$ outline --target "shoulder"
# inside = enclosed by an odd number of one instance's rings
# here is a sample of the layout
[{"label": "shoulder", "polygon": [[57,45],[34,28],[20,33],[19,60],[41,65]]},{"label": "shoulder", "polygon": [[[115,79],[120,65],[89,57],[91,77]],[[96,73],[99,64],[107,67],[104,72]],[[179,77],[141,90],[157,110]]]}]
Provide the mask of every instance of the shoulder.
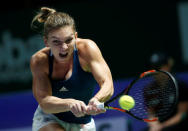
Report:
[{"label": "shoulder", "polygon": [[84,56],[92,57],[97,55],[101,55],[101,52],[99,48],[96,43],[92,40],[88,39],[80,39],[80,37],[77,41],[77,45],[76,43],[79,55]]},{"label": "shoulder", "polygon": [[78,38],[77,41],[77,48],[80,49],[84,48],[85,49],[92,49],[93,47],[93,49],[97,47],[97,45],[93,40],[89,39],[82,39]]},{"label": "shoulder", "polygon": [[50,49],[46,47],[42,49],[37,52],[33,55],[32,56],[30,62],[30,66],[32,71],[37,71],[35,70],[40,71],[38,70],[43,71],[41,70],[46,71],[48,70],[46,70],[48,66],[48,59],[49,51]]}]

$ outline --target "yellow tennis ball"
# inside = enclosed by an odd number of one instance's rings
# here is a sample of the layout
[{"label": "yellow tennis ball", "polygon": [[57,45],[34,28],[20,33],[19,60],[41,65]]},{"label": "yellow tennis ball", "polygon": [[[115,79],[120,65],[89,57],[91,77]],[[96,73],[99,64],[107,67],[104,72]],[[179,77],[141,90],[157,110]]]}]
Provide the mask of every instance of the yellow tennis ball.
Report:
[{"label": "yellow tennis ball", "polygon": [[124,96],[121,96],[119,100],[119,104],[122,109],[128,110],[132,109],[135,105],[135,101],[134,100],[131,96],[126,95],[122,95]]}]

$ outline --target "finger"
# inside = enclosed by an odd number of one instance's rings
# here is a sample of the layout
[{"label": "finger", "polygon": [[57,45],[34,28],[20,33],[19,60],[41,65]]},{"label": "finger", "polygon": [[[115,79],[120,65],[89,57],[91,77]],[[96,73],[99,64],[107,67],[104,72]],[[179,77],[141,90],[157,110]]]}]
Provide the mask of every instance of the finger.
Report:
[{"label": "finger", "polygon": [[93,99],[91,100],[90,100],[88,105],[94,105],[95,101]]},{"label": "finger", "polygon": [[95,115],[98,114],[96,108],[92,107],[91,107],[89,111],[88,109],[88,113],[91,115]]},{"label": "finger", "polygon": [[73,106],[71,107],[71,111],[73,114],[77,114],[77,111],[75,106]]},{"label": "finger", "polygon": [[82,113],[84,113],[85,114],[87,110],[87,107],[84,102],[81,102],[81,107]]},{"label": "finger", "polygon": [[87,110],[87,114],[90,115],[92,115],[93,111],[92,106],[88,106]]},{"label": "finger", "polygon": [[81,117],[85,116],[85,114],[76,114],[76,117]]},{"label": "finger", "polygon": [[85,115],[77,112],[73,112],[73,114],[77,117],[81,117]]},{"label": "finger", "polygon": [[86,115],[85,114],[82,108],[82,105],[79,104],[81,103],[77,103],[76,106],[76,115],[79,117]]},{"label": "finger", "polygon": [[86,106],[85,103],[78,101],[77,102],[71,105],[70,110],[76,117],[80,117],[85,115],[84,111],[82,110],[86,110]]},{"label": "finger", "polygon": [[97,114],[104,113],[104,110],[98,109],[96,111]]},{"label": "finger", "polygon": [[91,108],[89,106],[86,111],[87,114],[90,115],[91,115]]},{"label": "finger", "polygon": [[71,109],[71,111],[77,118],[79,115],[79,113],[77,104],[74,104]]},{"label": "finger", "polygon": [[78,112],[80,115],[81,116],[85,116],[85,115],[87,111],[87,107],[84,102],[80,102],[79,104],[81,105],[78,105]]},{"label": "finger", "polygon": [[80,103],[77,103],[76,106],[77,111],[79,114],[82,113],[82,109]]}]

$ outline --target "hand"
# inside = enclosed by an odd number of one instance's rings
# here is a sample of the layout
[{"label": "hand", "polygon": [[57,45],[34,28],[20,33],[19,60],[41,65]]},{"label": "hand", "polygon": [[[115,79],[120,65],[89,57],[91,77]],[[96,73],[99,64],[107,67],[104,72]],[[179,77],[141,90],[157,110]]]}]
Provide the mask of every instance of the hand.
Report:
[{"label": "hand", "polygon": [[76,99],[71,99],[71,101],[69,107],[71,112],[77,117],[81,117],[85,116],[85,115],[87,111],[87,107],[83,101],[75,100]]},{"label": "hand", "polygon": [[97,98],[93,97],[95,98],[92,98],[89,102],[89,103],[87,107],[87,114],[90,115],[95,115],[106,112],[106,110],[105,109],[101,109],[97,108],[97,105],[100,104],[100,103]]},{"label": "hand", "polygon": [[150,128],[149,131],[160,131],[164,128],[163,127],[161,123],[157,121],[158,122],[153,122],[149,123]]}]

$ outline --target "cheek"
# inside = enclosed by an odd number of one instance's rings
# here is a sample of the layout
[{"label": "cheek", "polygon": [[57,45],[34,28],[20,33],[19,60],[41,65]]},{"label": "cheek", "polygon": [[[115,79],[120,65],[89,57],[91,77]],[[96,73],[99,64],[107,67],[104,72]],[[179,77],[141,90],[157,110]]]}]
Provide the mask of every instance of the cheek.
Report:
[{"label": "cheek", "polygon": [[57,47],[52,46],[50,47],[53,52],[55,52],[57,49]]},{"label": "cheek", "polygon": [[70,51],[74,50],[74,45],[76,44],[72,43],[69,45],[69,50],[72,50]]},{"label": "cheek", "polygon": [[57,56],[59,53],[59,49],[56,47],[50,47],[52,52],[53,52],[53,55]]}]

